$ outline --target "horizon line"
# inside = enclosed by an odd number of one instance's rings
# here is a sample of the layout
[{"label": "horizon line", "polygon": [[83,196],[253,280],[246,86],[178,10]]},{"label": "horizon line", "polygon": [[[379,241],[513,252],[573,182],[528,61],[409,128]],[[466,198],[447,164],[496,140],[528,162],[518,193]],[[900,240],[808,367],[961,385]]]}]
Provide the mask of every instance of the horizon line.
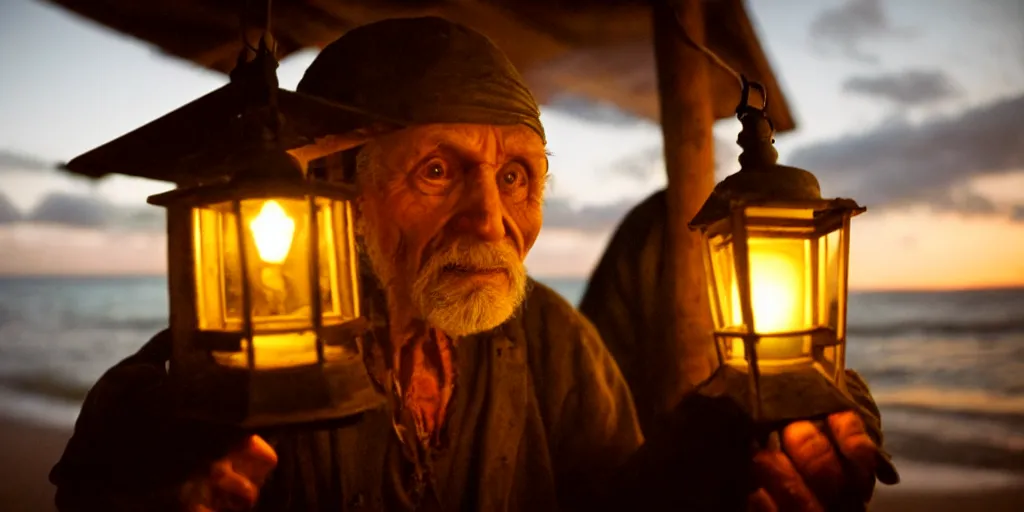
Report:
[{"label": "horizon line", "polygon": [[[853,293],[888,293],[945,292],[987,291],[1010,290],[1024,290],[1024,282],[1018,283],[983,285],[968,285],[957,287],[948,286],[931,288],[919,287],[850,287],[849,291]],[[145,278],[167,278],[167,273],[127,273],[123,274],[101,273],[83,273],[79,274],[63,273],[8,273],[0,272],[0,280],[9,279],[51,279],[55,280],[64,279],[122,279]],[[531,275],[533,279],[543,282],[549,280],[576,281],[587,282],[590,276],[556,275]]]}]

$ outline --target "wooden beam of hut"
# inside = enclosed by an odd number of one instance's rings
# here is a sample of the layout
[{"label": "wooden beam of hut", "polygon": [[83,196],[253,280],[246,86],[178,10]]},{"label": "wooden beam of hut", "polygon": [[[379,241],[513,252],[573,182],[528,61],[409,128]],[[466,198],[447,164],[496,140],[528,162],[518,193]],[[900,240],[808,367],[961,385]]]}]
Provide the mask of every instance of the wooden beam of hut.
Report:
[{"label": "wooden beam of hut", "polygon": [[[273,2],[272,31],[277,42],[279,59],[304,48],[320,48],[353,27],[386,18],[431,15],[445,17],[472,26],[494,39],[514,63],[541,103],[566,94],[615,105],[629,114],[657,121],[659,113],[652,46],[651,0],[305,0],[301,2]],[[46,0],[121,32],[152,44],[164,52],[225,74],[233,68],[241,43],[239,18],[243,4],[234,0]],[[773,93],[769,112],[779,133],[792,129],[795,123],[741,0],[716,0],[703,3],[703,19],[707,46],[734,68],[767,87]],[[732,117],[737,93],[733,77],[717,68],[709,69],[714,115],[718,118]],[[250,39],[257,37],[265,21],[260,8],[252,8],[247,17]]]},{"label": "wooden beam of hut", "polygon": [[711,374],[714,350],[711,321],[698,233],[690,232],[687,224],[714,188],[713,115],[707,57],[687,43],[679,30],[684,30],[694,42],[702,44],[705,39],[703,0],[655,1],[652,13],[660,108],[668,186],[667,190],[669,255],[665,266],[671,285],[669,318],[674,324],[660,347],[650,347],[651,363],[666,365],[657,371],[662,383],[656,387],[661,396],[654,402],[664,412],[675,406],[683,395]]}]

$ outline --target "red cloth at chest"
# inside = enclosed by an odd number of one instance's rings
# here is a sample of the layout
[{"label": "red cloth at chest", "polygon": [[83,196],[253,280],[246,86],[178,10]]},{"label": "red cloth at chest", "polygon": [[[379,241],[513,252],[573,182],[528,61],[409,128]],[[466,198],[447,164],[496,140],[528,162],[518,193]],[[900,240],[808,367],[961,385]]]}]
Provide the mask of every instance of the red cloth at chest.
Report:
[{"label": "red cloth at chest", "polygon": [[401,362],[399,370],[399,382],[401,386],[403,407],[411,413],[417,428],[417,437],[422,442],[436,445],[439,441],[449,402],[453,393],[455,377],[452,360],[452,341],[445,335],[434,328],[410,339],[402,348]]}]

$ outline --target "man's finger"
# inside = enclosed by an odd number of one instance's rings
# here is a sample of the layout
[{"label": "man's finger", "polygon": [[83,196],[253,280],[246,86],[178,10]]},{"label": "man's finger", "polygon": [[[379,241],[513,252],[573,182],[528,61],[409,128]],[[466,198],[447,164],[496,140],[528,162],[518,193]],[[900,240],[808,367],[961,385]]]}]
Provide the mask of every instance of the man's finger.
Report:
[{"label": "man's finger", "polygon": [[829,427],[840,453],[850,462],[847,466],[859,490],[869,496],[873,490],[878,459],[878,448],[874,441],[868,435],[864,424],[860,417],[853,411],[848,411],[830,415],[828,419]]},{"label": "man's finger", "polygon": [[247,477],[235,471],[228,460],[213,464],[210,475],[211,499],[211,505],[218,510],[223,504],[233,509],[241,509],[250,508],[255,505],[258,498],[259,491],[256,485]]},{"label": "man's finger", "polygon": [[248,438],[245,445],[239,450],[230,454],[227,458],[230,462],[231,468],[236,472],[244,476],[257,486],[261,486],[272,470],[276,467],[278,460],[276,453],[270,445],[260,437],[255,435]]},{"label": "man's finger", "polygon": [[786,455],[780,451],[770,450],[763,450],[754,455],[755,469],[759,482],[775,504],[780,510],[808,512],[824,512],[824,508],[804,482],[799,474]]},{"label": "man's finger", "polygon": [[765,489],[759,488],[748,497],[747,508],[748,512],[778,512],[778,508]]},{"label": "man's finger", "polygon": [[789,425],[782,431],[782,445],[791,462],[810,488],[822,502],[829,503],[839,496],[845,480],[842,464],[831,440],[810,421],[800,421]]}]

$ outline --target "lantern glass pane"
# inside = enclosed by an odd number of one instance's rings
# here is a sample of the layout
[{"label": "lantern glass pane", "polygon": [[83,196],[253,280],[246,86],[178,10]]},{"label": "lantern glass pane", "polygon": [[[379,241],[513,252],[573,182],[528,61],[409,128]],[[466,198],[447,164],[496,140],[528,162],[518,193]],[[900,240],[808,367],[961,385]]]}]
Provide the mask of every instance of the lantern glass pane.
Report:
[{"label": "lantern glass pane", "polygon": [[357,256],[353,234],[350,202],[325,198],[316,198],[319,233],[319,276],[321,303],[324,325],[336,325],[352,320],[358,316]]},{"label": "lantern glass pane", "polygon": [[[753,314],[753,330],[761,335],[758,346],[758,358],[762,363],[789,362],[810,356],[810,337],[799,333],[810,329],[813,319],[812,294],[813,276],[810,272],[812,246],[808,239],[772,236],[768,233],[752,232],[748,240],[748,256],[750,276],[750,301]],[[742,316],[737,316],[733,322],[742,323]],[[734,301],[739,303],[738,290]]]},{"label": "lantern glass pane", "polygon": [[736,336],[747,331],[742,321],[741,304],[738,299],[738,288],[735,261],[735,251],[731,229],[731,224],[727,218],[712,228],[711,235],[707,237],[705,247],[705,265],[709,277],[708,282],[709,298],[716,333],[719,355],[723,361],[737,360],[743,361],[743,350],[742,339]]},{"label": "lantern glass pane", "polygon": [[241,208],[246,256],[247,275],[250,283],[251,312],[254,332],[258,334],[312,326],[309,269],[309,244],[310,240],[309,205],[305,199],[254,199],[241,201]]},{"label": "lantern glass pane", "polygon": [[240,328],[242,305],[242,271],[237,234],[236,219],[229,201],[193,209],[193,242],[195,267],[197,320],[199,329],[211,331],[235,331]]},{"label": "lantern glass pane", "polygon": [[843,368],[843,355],[845,336],[845,322],[847,291],[846,286],[846,278],[848,243],[848,225],[849,219],[847,215],[834,231],[824,234],[817,239],[819,262],[817,270],[817,284],[820,296],[816,324],[826,330],[827,338],[823,338],[816,358],[822,366],[822,370],[835,379]]},{"label": "lantern glass pane", "polygon": [[817,242],[819,246],[818,253],[821,259],[818,266],[819,278],[819,285],[822,296],[819,307],[819,323],[836,331],[839,329],[840,275],[840,264],[842,259],[840,253],[843,236],[843,230],[837,230],[818,238]]},{"label": "lantern glass pane", "polygon": [[[304,197],[241,200],[242,230],[246,264],[246,274],[249,284],[255,367],[259,369],[313,364],[317,362],[317,335],[313,330],[311,302],[313,298],[310,277],[310,204]],[[232,355],[233,365],[245,360],[247,347],[243,351]]]},{"label": "lantern glass pane", "polygon": [[[810,362],[812,354],[812,336],[816,299],[813,292],[815,287],[815,252],[818,246],[813,243],[815,222],[813,209],[763,205],[747,207],[744,212],[745,229],[733,231],[746,234],[746,252],[734,255],[747,261],[749,296],[742,294],[736,281],[730,289],[731,316],[726,318],[726,332],[752,332],[757,334],[758,364],[764,372],[775,368]],[[734,365],[746,367],[748,354],[741,337],[720,337],[725,360]],[[752,325],[745,325],[742,310],[744,301],[748,302],[752,315]]]},{"label": "lantern glass pane", "polygon": [[[347,202],[317,197],[311,204],[309,198],[247,199],[237,203],[241,218],[235,213],[235,203],[229,201],[193,209],[198,325],[199,330],[242,332],[245,326],[243,279],[248,281],[255,369],[277,368],[318,363],[317,334],[314,330],[312,301],[319,297],[322,326],[337,325],[355,319],[359,314],[357,275],[357,256],[352,229],[351,205]],[[248,368],[249,339],[242,339],[242,351],[213,351],[214,360],[231,367]],[[346,347],[326,346],[323,355],[328,359],[352,356]],[[311,212],[316,212],[318,248],[311,248]]]},{"label": "lantern glass pane", "polygon": [[[742,315],[739,309],[740,304],[736,301],[737,293],[736,271],[733,242],[730,232],[709,236],[707,243],[707,263],[710,268],[709,293],[716,330],[722,331],[727,330],[743,331]],[[739,322],[734,321],[738,318]]]}]

